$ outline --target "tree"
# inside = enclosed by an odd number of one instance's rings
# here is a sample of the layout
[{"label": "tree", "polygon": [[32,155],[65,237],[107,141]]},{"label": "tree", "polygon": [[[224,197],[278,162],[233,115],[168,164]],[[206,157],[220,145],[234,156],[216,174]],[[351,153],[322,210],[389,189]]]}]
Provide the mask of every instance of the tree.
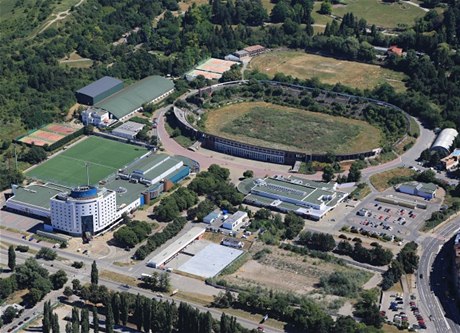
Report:
[{"label": "tree", "polygon": [[80,281],[77,279],[73,279],[71,283],[72,283],[72,288],[74,293],[76,293],[81,290],[82,287]]},{"label": "tree", "polygon": [[63,293],[65,297],[66,296],[68,298],[72,296],[73,295],[73,291],[71,287],[67,286],[64,289]]},{"label": "tree", "polygon": [[85,307],[84,307],[81,312],[81,333],[89,333],[90,326],[89,323],[89,312],[87,308]]},{"label": "tree", "polygon": [[71,322],[67,322],[67,323],[65,327],[65,333],[73,333],[72,328],[72,324]]},{"label": "tree", "polygon": [[350,168],[347,179],[347,182],[359,182],[359,181],[361,177],[361,170],[360,172],[361,167],[361,163],[354,161],[356,162],[353,162]]},{"label": "tree", "polygon": [[129,309],[128,304],[126,297],[126,296],[123,292],[120,296],[120,319],[123,325],[126,325],[128,318]]},{"label": "tree", "polygon": [[22,160],[31,164],[36,164],[46,159],[47,157],[46,151],[41,147],[33,146],[32,146],[30,150],[24,155],[22,156]]},{"label": "tree", "polygon": [[71,325],[71,329],[72,333],[79,333],[79,314],[78,309],[74,306],[72,309]]},{"label": "tree", "polygon": [[50,279],[54,290],[57,290],[62,288],[68,280],[66,272],[62,270],[58,270],[55,274],[50,275]]},{"label": "tree", "polygon": [[5,324],[7,324],[11,322],[16,316],[17,315],[17,311],[14,307],[10,306],[8,307],[7,307],[3,314],[3,320]]},{"label": "tree", "polygon": [[111,302],[113,315],[114,319],[114,323],[118,325],[120,321],[120,297],[118,293],[113,293],[112,295]]},{"label": "tree", "polygon": [[43,317],[42,322],[42,329],[43,333],[50,333],[50,330],[52,325],[51,320],[52,320],[51,316],[52,314],[49,302],[45,302],[44,305]]},{"label": "tree", "polygon": [[135,325],[136,323],[137,330],[141,331],[143,321],[143,317],[142,300],[140,294],[137,294],[135,301],[134,311],[133,318]]},{"label": "tree", "polygon": [[328,182],[330,182],[334,177],[334,171],[332,167],[333,166],[328,165],[323,168],[323,172],[322,177],[323,181]]},{"label": "tree", "polygon": [[243,173],[243,177],[246,178],[253,178],[254,176],[254,172],[251,170],[247,170]]},{"label": "tree", "polygon": [[114,320],[112,307],[110,303],[108,305],[107,303],[106,311],[107,311],[105,324],[106,326],[106,332],[109,333],[113,333],[114,324]]},{"label": "tree", "polygon": [[99,332],[99,326],[98,311],[96,306],[94,306],[92,307],[93,323],[93,332],[95,333]]},{"label": "tree", "polygon": [[60,333],[59,320],[58,316],[55,312],[52,317],[52,333]]},{"label": "tree", "polygon": [[377,328],[381,328],[383,320],[379,312],[379,308],[376,304],[376,296],[372,290],[362,292],[360,300],[356,303],[355,308],[353,315],[362,318],[362,322],[368,325],[374,326]]},{"label": "tree", "polygon": [[332,13],[332,6],[330,2],[328,1],[323,1],[320,8],[319,13],[323,15],[331,15]]},{"label": "tree", "polygon": [[8,249],[8,266],[12,272],[13,271],[14,271],[16,264],[16,256],[14,248],[15,247],[11,245]]},{"label": "tree", "polygon": [[97,265],[95,259],[92,264],[91,271],[91,284],[96,285],[98,284],[98,270]]},{"label": "tree", "polygon": [[53,250],[49,248],[43,247],[37,252],[36,257],[37,259],[41,259],[41,258],[46,260],[51,261],[55,260],[57,257],[57,253]]}]

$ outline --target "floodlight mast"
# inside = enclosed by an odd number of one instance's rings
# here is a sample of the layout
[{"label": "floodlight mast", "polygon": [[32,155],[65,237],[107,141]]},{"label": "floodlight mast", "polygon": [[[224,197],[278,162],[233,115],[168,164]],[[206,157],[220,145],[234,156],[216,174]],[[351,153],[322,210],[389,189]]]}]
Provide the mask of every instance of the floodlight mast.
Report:
[{"label": "floodlight mast", "polygon": [[89,176],[89,163],[87,162],[85,162],[86,171],[87,181],[87,185],[89,188],[90,183]]}]

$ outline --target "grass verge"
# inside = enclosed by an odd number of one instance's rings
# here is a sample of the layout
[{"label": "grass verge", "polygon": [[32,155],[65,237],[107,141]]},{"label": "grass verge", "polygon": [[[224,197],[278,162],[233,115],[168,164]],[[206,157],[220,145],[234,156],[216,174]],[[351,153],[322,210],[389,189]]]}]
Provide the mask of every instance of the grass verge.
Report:
[{"label": "grass verge", "polygon": [[371,183],[377,190],[381,192],[390,187],[399,183],[412,180],[416,173],[416,172],[410,169],[400,167],[402,168],[397,168],[373,175],[370,178]]},{"label": "grass verge", "polygon": [[359,200],[361,200],[371,193],[371,191],[370,186],[366,183],[360,183],[362,184],[358,184],[357,188],[351,192],[350,196],[354,199]]},{"label": "grass verge", "polygon": [[137,286],[137,281],[135,278],[123,275],[112,271],[102,270],[99,274],[99,278],[110,280],[116,282],[133,286]]}]

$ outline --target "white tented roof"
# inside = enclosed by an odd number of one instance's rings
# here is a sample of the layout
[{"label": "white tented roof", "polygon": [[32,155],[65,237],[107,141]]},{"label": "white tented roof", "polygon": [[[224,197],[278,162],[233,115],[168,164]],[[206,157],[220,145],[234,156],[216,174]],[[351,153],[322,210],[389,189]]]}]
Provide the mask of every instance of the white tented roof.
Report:
[{"label": "white tented roof", "polygon": [[450,148],[458,134],[457,130],[456,130],[452,128],[447,128],[442,130],[436,139],[431,148],[433,150],[443,150],[447,152],[448,153]]}]

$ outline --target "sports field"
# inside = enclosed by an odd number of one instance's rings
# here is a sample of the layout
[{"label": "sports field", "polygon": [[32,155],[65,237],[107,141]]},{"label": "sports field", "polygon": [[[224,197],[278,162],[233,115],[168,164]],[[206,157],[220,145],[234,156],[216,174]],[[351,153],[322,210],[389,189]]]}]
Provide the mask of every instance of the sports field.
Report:
[{"label": "sports field", "polygon": [[371,89],[379,84],[386,82],[392,86],[398,91],[405,90],[404,83],[405,75],[379,66],[321,56],[298,51],[275,51],[260,55],[251,60],[249,69],[256,69],[267,74],[272,77],[277,73],[281,73],[302,79],[307,79],[317,77],[322,83],[335,84],[339,82],[345,85],[361,89]]},{"label": "sports field", "polygon": [[129,163],[147,152],[145,148],[97,137],[91,136],[48,160],[40,165],[27,172],[25,176],[33,178],[68,186],[75,186],[87,183],[85,163],[89,164],[90,184],[95,184]]},{"label": "sports field", "polygon": [[347,13],[351,12],[357,17],[365,19],[369,25],[375,24],[377,26],[387,28],[395,28],[399,24],[406,24],[411,27],[415,22],[416,18],[422,17],[427,13],[422,9],[404,1],[391,3],[377,0],[346,0],[346,5],[333,5],[332,14],[342,17]]},{"label": "sports field", "polygon": [[363,121],[308,111],[261,102],[247,102],[227,106],[207,112],[206,129],[208,133],[243,142],[260,146],[279,149],[303,151],[309,153],[351,153],[360,152],[379,147],[381,136],[380,130]]}]

